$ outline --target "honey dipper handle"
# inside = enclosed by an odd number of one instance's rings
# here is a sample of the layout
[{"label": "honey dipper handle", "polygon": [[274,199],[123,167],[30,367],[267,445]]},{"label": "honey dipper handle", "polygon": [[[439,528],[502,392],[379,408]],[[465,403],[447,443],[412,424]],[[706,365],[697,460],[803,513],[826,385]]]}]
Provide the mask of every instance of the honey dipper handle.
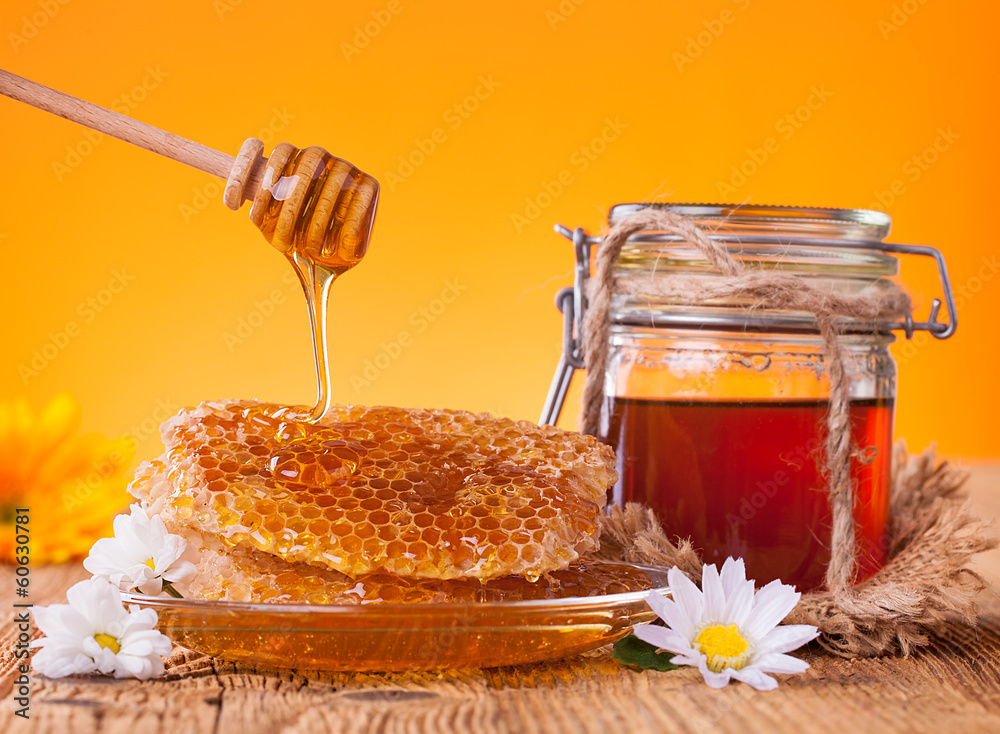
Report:
[{"label": "honey dipper handle", "polygon": [[29,80],[0,69],[0,93],[77,123],[227,180],[235,162],[234,157],[115,112]]}]

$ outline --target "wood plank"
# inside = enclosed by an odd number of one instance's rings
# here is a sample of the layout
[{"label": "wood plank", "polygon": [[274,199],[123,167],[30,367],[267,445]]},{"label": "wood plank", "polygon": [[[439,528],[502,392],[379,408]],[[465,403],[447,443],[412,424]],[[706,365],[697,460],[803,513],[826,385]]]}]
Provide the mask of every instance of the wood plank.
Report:
[{"label": "wood plank", "polygon": [[[810,734],[814,732],[1000,732],[1000,599],[994,590],[984,595],[987,606],[977,629],[955,622],[929,646],[906,658],[845,661],[810,648],[804,655],[813,666],[807,673],[784,680],[777,691],[762,694],[740,684],[716,692],[703,685],[697,671],[638,672],[620,667],[605,650],[553,663],[510,668],[406,674],[350,674],[262,669],[216,661],[196,653],[176,649],[163,679],[144,683],[88,676],[52,681],[33,675],[30,722],[12,716],[11,687],[15,630],[7,618],[0,631],[0,671],[3,729],[15,733],[109,732],[115,734],[193,732],[308,732],[323,729],[340,732],[468,732],[546,734],[559,731],[635,734],[650,732],[728,732],[771,731],[780,734]],[[87,575],[79,565],[33,569],[30,601],[41,603],[63,602],[65,588]],[[974,466],[969,494],[988,517],[1000,512],[1000,466]],[[978,558],[975,568],[994,584],[1000,583],[1000,550]],[[13,570],[0,568],[0,584],[12,602]]]}]

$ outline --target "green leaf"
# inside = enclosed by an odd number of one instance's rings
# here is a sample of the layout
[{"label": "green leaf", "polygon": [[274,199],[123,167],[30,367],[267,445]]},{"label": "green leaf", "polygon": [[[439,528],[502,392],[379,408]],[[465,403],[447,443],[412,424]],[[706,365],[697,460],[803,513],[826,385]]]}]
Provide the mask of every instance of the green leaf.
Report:
[{"label": "green leaf", "polygon": [[674,653],[658,652],[656,647],[640,639],[632,633],[614,642],[612,657],[625,665],[632,665],[644,669],[652,669],[660,671],[676,670],[679,666],[672,664],[670,660]]}]

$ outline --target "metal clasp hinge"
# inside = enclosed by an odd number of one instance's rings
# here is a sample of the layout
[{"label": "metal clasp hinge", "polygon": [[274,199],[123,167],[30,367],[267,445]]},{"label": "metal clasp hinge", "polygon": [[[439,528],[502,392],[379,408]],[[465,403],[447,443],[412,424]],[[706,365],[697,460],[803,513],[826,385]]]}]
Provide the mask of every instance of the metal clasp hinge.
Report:
[{"label": "metal clasp hinge", "polygon": [[545,401],[539,423],[543,425],[555,425],[561,413],[574,372],[585,367],[582,326],[587,305],[586,298],[586,287],[590,272],[590,260],[591,246],[601,239],[587,236],[582,228],[570,229],[562,225],[556,225],[554,230],[573,242],[575,259],[574,286],[560,289],[555,300],[556,305],[563,316],[562,352]]}]

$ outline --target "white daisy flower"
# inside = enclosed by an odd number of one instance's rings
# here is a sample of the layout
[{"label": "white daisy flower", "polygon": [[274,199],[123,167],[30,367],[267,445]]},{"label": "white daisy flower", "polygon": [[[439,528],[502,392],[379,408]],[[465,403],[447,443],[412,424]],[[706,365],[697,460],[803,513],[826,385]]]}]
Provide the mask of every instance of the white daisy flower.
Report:
[{"label": "white daisy flower", "polygon": [[145,594],[158,594],[164,589],[176,596],[171,584],[182,580],[195,572],[195,565],[181,558],[188,544],[182,537],[168,533],[162,519],[155,515],[150,518],[138,503],[132,505],[130,515],[118,515],[113,524],[115,537],[97,540],[83,566],[93,574],[106,579],[125,592],[136,589]]},{"label": "white daisy flower", "polygon": [[721,575],[714,564],[703,566],[702,591],[676,566],[669,571],[668,580],[673,600],[651,593],[646,601],[667,626],[641,625],[632,630],[641,640],[674,654],[672,664],[698,667],[708,685],[714,688],[725,687],[733,677],[759,690],[771,690],[777,687],[777,681],[766,673],[788,674],[802,672],[810,667],[807,662],[785,654],[818,637],[818,629],[810,625],[777,626],[796,605],[801,595],[792,587],[775,580],[755,593],[754,581],[746,579],[744,561],[730,558],[723,564]]},{"label": "white daisy flower", "polygon": [[31,642],[31,648],[42,648],[31,657],[34,669],[47,677],[57,678],[75,674],[98,672],[121,678],[132,677],[142,680],[162,675],[164,668],[162,657],[169,654],[172,646],[168,638],[156,629],[157,613],[150,609],[126,611],[122,603],[119,590],[106,579],[94,578],[75,584],[67,593],[68,604],[33,607],[31,611],[38,627],[46,636]]}]

